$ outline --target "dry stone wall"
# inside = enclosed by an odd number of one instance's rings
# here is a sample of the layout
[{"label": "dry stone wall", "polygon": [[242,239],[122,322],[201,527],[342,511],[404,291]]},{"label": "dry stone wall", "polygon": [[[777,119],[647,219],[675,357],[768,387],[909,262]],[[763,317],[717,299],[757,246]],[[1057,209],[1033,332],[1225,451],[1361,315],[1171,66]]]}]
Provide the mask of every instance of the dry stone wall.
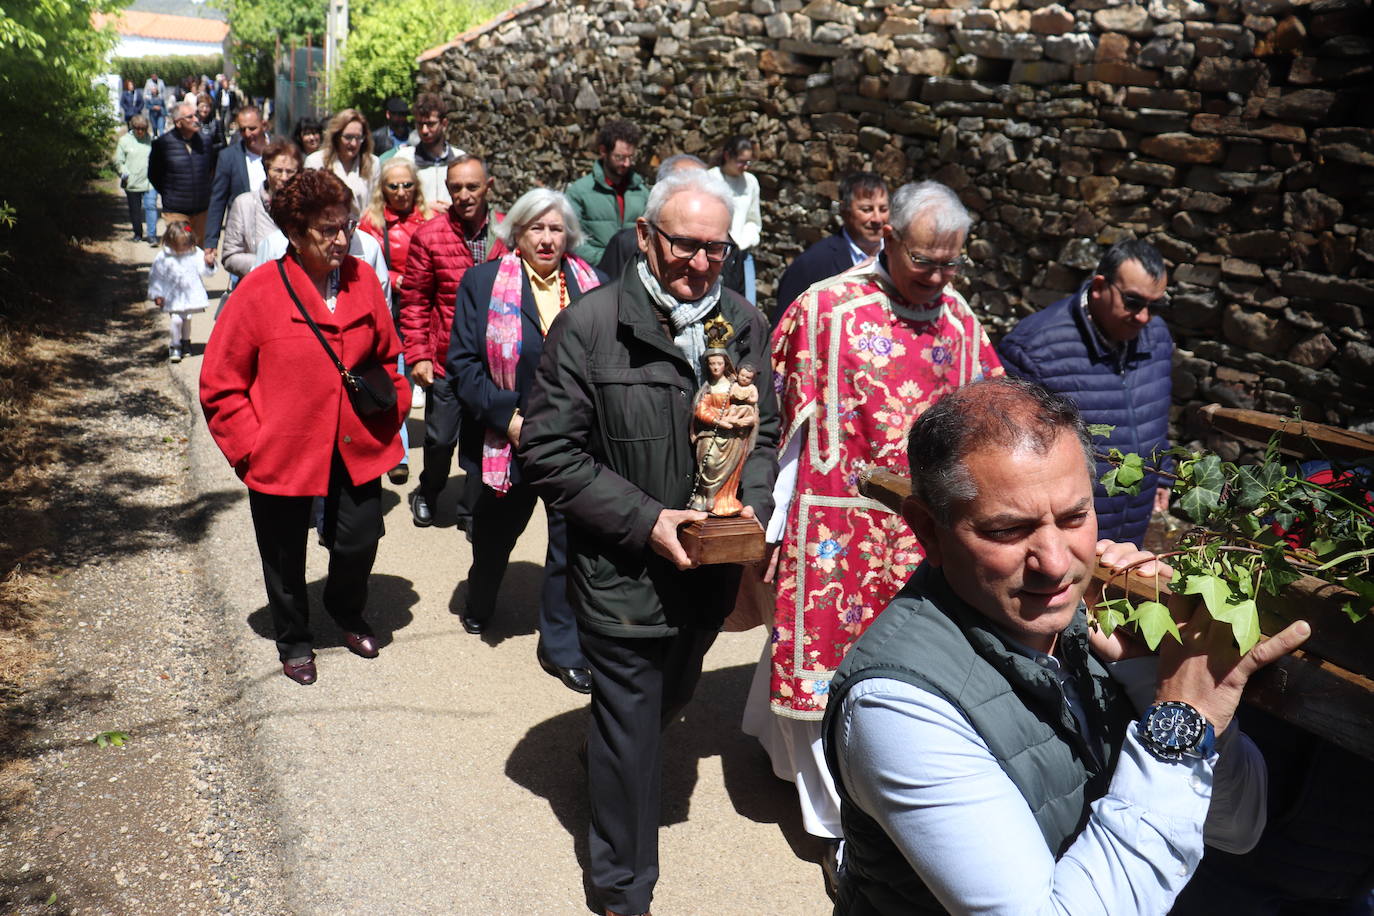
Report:
[{"label": "dry stone wall", "polygon": [[732,132],[755,137],[765,220],[758,270],[764,305],[783,267],[801,248],[834,230],[838,179],[851,170],[873,169],[896,183],[931,177],[953,186],[978,217],[967,248],[975,264],[960,284],[994,335],[1077,287],[1108,244],[1127,236],[1151,239],[1173,264],[1176,417],[1183,440],[1201,436],[1192,409],[1205,402],[1288,412],[1350,426],[1374,420],[1374,22],[1368,0],[1149,0],[1148,4],[1084,0],[953,0],[896,6],[838,0],[534,0],[422,57],[419,88],[438,90],[450,101],[453,141],[489,155],[506,201],[535,183],[561,187],[590,169],[595,128],[608,116],[630,118],[646,130],[644,170],[677,150],[705,155]]}]

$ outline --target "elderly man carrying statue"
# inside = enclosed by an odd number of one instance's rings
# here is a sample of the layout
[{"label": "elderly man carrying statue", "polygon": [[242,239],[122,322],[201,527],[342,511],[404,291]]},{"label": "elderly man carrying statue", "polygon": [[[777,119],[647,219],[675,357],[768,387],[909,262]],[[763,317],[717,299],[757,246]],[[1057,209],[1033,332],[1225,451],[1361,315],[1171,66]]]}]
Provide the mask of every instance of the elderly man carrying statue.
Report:
[{"label": "elderly man carrying statue", "polygon": [[[615,282],[591,291],[558,316],[548,333],[521,432],[518,455],[527,480],[568,523],[569,592],[594,684],[586,758],[591,813],[589,881],[607,914],[648,913],[658,873],[657,834],[660,814],[661,731],[677,718],[695,690],[704,656],[734,602],[741,571],[737,564],[694,567],[679,539],[679,527],[708,518],[706,511],[687,509],[699,474],[692,437],[695,396],[708,381],[708,326],[718,331],[711,343],[736,365],[768,365],[768,323],[762,314],[718,282],[722,266],[730,255],[731,195],[721,180],[698,170],[681,170],[657,183],[637,224],[640,255]],[[771,386],[758,388],[753,444],[740,469],[741,514],[765,524],[772,505],[779,414]]]},{"label": "elderly man carrying statue", "polygon": [[1166,636],[1156,657],[1121,627],[1107,637],[1085,620],[1094,564],[1167,579],[1170,569],[1133,545],[1098,539],[1093,500],[1094,455],[1086,429],[1072,402],[1026,380],[1000,378],[974,383],[947,396],[915,422],[908,445],[913,490],[902,510],[924,547],[926,562],[851,649],[832,682],[824,729],[826,756],[840,794],[846,850],[835,913],[845,916],[924,913],[1165,913],[1209,847],[1241,852],[1255,843],[1265,823],[1265,769],[1261,756],[1231,720],[1251,674],[1302,643],[1311,629],[1301,620],[1241,658],[1227,626],[1181,600],[1173,609],[1182,639]]}]

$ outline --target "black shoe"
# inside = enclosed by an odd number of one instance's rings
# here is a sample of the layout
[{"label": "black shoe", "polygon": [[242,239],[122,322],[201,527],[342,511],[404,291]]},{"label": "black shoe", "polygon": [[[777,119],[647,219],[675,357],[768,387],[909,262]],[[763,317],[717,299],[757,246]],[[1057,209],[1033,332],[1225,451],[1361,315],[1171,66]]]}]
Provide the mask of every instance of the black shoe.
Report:
[{"label": "black shoe", "polygon": [[462,615],[460,615],[459,620],[465,632],[474,635],[479,635],[485,631],[486,622]]},{"label": "black shoe", "polygon": [[421,490],[417,489],[410,494],[409,502],[414,525],[418,527],[428,527],[433,525],[433,516],[429,502]]},{"label": "black shoe", "polygon": [[581,694],[590,694],[592,689],[592,682],[589,669],[580,667],[557,667],[548,659],[543,650],[542,643],[538,643],[536,650],[536,657],[541,667],[547,673],[561,680],[567,688]]},{"label": "black shoe", "polygon": [[388,471],[388,477],[391,483],[398,485],[403,485],[409,480],[409,468],[407,464],[399,464]]}]

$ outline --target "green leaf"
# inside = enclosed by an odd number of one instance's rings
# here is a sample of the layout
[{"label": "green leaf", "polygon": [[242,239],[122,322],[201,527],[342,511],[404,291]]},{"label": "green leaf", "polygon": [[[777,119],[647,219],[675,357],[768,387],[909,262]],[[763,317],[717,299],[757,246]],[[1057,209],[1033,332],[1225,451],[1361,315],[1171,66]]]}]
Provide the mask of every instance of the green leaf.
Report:
[{"label": "green leaf", "polygon": [[1353,622],[1358,623],[1362,621],[1368,615],[1367,611],[1357,609],[1352,602],[1348,601],[1342,605],[1342,610]]},{"label": "green leaf", "polygon": [[1087,431],[1091,437],[1109,438],[1116,427],[1116,426],[1108,424],[1087,424]]},{"label": "green leaf", "polygon": [[1212,614],[1216,619],[1224,621],[1230,624],[1237,644],[1242,654],[1248,653],[1258,642],[1260,637],[1260,629],[1257,605],[1253,599],[1247,599],[1238,603],[1226,606],[1225,614]]},{"label": "green leaf", "polygon": [[1096,608],[1094,617],[1105,636],[1110,636],[1116,627],[1124,625],[1133,614],[1132,602],[1128,597],[1102,601]]},{"label": "green leaf", "polygon": [[1324,556],[1330,554],[1339,546],[1339,542],[1331,539],[1323,538],[1316,538],[1308,545],[1313,552],[1320,556]]},{"label": "green leaf", "polygon": [[50,895],[45,901],[45,905],[50,906],[55,904],[57,900],[57,892],[53,891]]},{"label": "green leaf", "polygon": [[91,739],[99,747],[104,748],[109,746],[122,747],[129,739],[129,735],[124,732],[116,730],[100,732]]},{"label": "green leaf", "polygon": [[1183,589],[1184,594],[1201,596],[1212,616],[1217,619],[1223,619],[1231,600],[1231,586],[1216,575],[1191,575]]},{"label": "green leaf", "polygon": [[1135,621],[1139,628],[1142,636],[1151,650],[1156,650],[1166,634],[1172,634],[1175,639],[1181,641],[1179,630],[1167,607],[1159,602],[1147,601],[1140,603],[1136,609]]}]

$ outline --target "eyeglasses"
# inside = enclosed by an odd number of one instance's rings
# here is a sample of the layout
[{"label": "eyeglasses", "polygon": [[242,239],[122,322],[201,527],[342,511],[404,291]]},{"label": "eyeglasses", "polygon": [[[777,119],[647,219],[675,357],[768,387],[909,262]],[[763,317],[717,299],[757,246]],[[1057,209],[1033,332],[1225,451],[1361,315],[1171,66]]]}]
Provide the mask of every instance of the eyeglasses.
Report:
[{"label": "eyeglasses", "polygon": [[340,141],[347,143],[356,143],[361,144],[363,141],[363,135],[359,134],[340,134]]},{"label": "eyeglasses", "polygon": [[1143,310],[1162,311],[1168,308],[1170,304],[1170,300],[1167,294],[1155,299],[1149,299],[1133,293],[1129,293],[1124,290],[1114,281],[1109,281],[1109,285],[1116,289],[1122,300],[1123,305],[1128,312],[1137,313]]},{"label": "eyeglasses", "polygon": [[670,250],[673,256],[684,260],[694,258],[698,251],[704,250],[708,261],[718,263],[726,261],[734,251],[736,247],[734,243],[729,241],[703,241],[687,237],[669,235],[651,221],[647,223],[654,232],[669,242]]},{"label": "eyeglasses", "polygon": [[918,270],[929,273],[944,273],[957,274],[970,265],[970,260],[966,256],[961,255],[949,261],[938,261],[915,254],[907,247],[906,243],[897,236],[899,244],[912,266]]},{"label": "eyeglasses", "polygon": [[358,220],[350,218],[344,222],[325,226],[312,226],[311,229],[325,239],[334,239],[341,231],[346,235],[351,236],[358,226]]},{"label": "eyeglasses", "polygon": [[386,188],[391,191],[395,191],[403,189],[408,190],[412,189],[415,185],[415,182],[411,181],[405,181],[401,182],[389,182],[386,184]]},{"label": "eyeglasses", "polygon": [[299,172],[299,169],[295,168],[276,167],[267,169],[268,174],[280,177],[289,177],[293,176]]}]

